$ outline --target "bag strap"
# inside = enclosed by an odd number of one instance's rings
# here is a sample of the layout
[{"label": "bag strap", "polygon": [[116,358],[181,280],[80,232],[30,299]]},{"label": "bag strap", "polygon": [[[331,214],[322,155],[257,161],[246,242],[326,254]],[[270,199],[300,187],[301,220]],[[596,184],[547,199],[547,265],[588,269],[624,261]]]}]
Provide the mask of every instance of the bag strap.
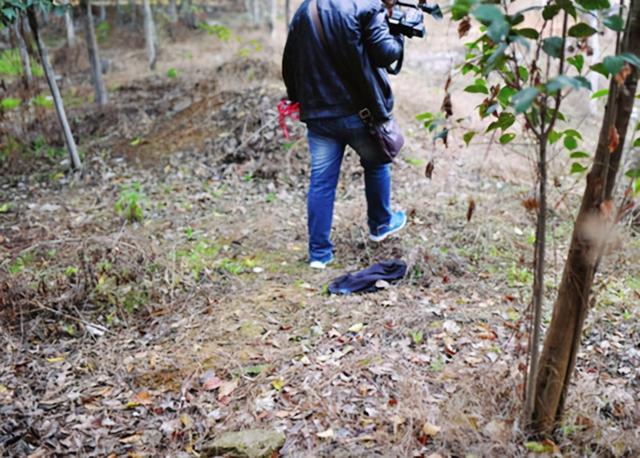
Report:
[{"label": "bag strap", "polygon": [[[324,28],[318,12],[318,7],[317,0],[311,0],[309,4],[309,11],[315,28],[319,36],[322,45],[324,49],[335,68],[338,75],[352,95],[352,97],[357,94],[357,90],[348,79],[341,72],[341,66],[339,66],[328,44],[326,37]],[[364,123],[371,126],[374,122],[371,112],[367,107],[358,110],[358,114]]]}]

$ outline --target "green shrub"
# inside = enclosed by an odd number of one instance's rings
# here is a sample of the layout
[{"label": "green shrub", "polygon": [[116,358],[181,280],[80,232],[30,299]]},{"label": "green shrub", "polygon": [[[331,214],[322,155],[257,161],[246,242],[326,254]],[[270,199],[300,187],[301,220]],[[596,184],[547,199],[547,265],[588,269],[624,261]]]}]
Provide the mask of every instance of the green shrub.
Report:
[{"label": "green shrub", "polygon": [[130,185],[123,186],[118,199],[115,204],[115,211],[119,214],[128,222],[141,222],[144,216],[144,212],[143,210],[145,198],[141,190],[141,185],[137,182],[135,182]]},{"label": "green shrub", "polygon": [[22,101],[20,100],[22,99],[8,97],[10,98],[1,99],[0,103],[0,107],[5,110],[11,110],[16,108],[20,106]]},{"label": "green shrub", "polygon": [[[19,52],[16,48],[10,49],[0,52],[0,76],[17,77],[23,75],[23,68]],[[42,67],[32,59],[31,62],[31,66],[32,74],[37,77],[41,77],[44,73]]]}]

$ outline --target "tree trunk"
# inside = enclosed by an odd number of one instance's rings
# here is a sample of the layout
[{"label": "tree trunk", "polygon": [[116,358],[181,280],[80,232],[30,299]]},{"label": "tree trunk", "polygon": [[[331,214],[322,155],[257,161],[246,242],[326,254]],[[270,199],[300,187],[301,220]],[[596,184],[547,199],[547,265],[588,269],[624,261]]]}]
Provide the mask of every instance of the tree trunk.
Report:
[{"label": "tree trunk", "polygon": [[270,36],[272,40],[275,39],[276,30],[277,14],[277,0],[270,0],[270,7],[269,24],[269,28]]},{"label": "tree trunk", "polygon": [[106,7],[103,2],[99,7],[99,15],[98,22],[100,23],[105,21],[106,19],[107,14],[106,13]]},{"label": "tree trunk", "polygon": [[289,25],[291,21],[291,0],[285,0],[285,13],[286,29],[288,32]]},{"label": "tree trunk", "polygon": [[260,22],[260,0],[252,0],[252,12],[254,25],[259,26]]},{"label": "tree trunk", "polygon": [[169,0],[168,7],[168,15],[169,21],[171,24],[175,24],[177,22],[178,18],[176,0]]},{"label": "tree trunk", "polygon": [[[535,408],[531,418],[531,425],[536,434],[550,435],[561,418],[571,376],[574,370],[582,331],[591,298],[592,285],[612,224],[612,197],[637,86],[639,69],[632,67],[632,73],[620,88],[613,78],[610,82],[608,104],[605,112],[593,165],[587,177],[587,182],[580,209],[575,224],[567,259],[540,361],[536,382]],[[640,54],[640,0],[631,0],[629,17],[620,51]],[[614,128],[618,132],[619,142],[616,148],[610,153],[610,136]]]},{"label": "tree trunk", "polygon": [[31,69],[31,64],[29,55],[26,43],[22,34],[21,27],[21,23],[22,21],[18,18],[13,24],[13,28],[16,39],[17,45],[21,59],[23,67],[24,78],[25,86],[29,87],[33,81],[33,77]]},{"label": "tree trunk", "polygon": [[75,29],[73,21],[73,17],[71,11],[71,5],[66,10],[64,16],[65,20],[67,40],[67,45],[72,48],[75,44]]},{"label": "tree trunk", "polygon": [[122,24],[122,6],[120,0],[115,0],[115,23],[116,27],[120,27]]},{"label": "tree trunk", "polygon": [[143,0],[143,7],[144,27],[145,39],[147,51],[149,67],[151,70],[155,70],[156,60],[156,51],[155,34],[153,18],[149,0]]},{"label": "tree trunk", "polygon": [[129,0],[128,3],[128,12],[130,16],[130,24],[134,29],[136,28],[137,20],[137,9],[134,0]]},{"label": "tree trunk", "polygon": [[534,378],[537,371],[539,360],[540,332],[541,320],[544,298],[544,281],[546,238],[546,223],[547,203],[546,194],[547,172],[547,155],[548,137],[545,133],[541,136],[538,162],[539,198],[534,255],[534,273],[532,307],[533,315],[533,323],[529,341],[529,350],[530,354],[529,373],[527,379],[527,389],[525,401],[525,415],[530,415],[534,408],[535,390]]},{"label": "tree trunk", "polygon": [[55,79],[55,75],[50,63],[47,50],[39,33],[36,13],[34,7],[30,6],[27,10],[28,19],[39,53],[47,82],[54,100],[54,104],[63,133],[71,161],[71,165],[73,169],[77,170],[81,169],[82,165],[77,150],[76,145],[69,126],[61,95]]},{"label": "tree trunk", "polygon": [[168,32],[170,37],[172,41],[176,41],[176,30],[178,18],[178,14],[177,9],[176,0],[169,0],[168,8],[167,12],[168,16]]},{"label": "tree trunk", "polygon": [[95,29],[91,5],[91,0],[81,0],[80,5],[85,17],[85,30],[88,54],[91,67],[91,73],[95,96],[94,101],[100,106],[106,105],[108,101],[108,96],[102,75],[102,67],[96,38]]}]

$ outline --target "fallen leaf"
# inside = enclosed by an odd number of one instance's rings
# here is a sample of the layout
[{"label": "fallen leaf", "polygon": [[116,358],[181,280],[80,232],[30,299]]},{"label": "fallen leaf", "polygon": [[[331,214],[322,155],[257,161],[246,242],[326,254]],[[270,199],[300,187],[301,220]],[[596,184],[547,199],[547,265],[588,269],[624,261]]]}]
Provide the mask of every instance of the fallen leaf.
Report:
[{"label": "fallen leaf", "polygon": [[222,382],[219,388],[218,399],[219,400],[220,400],[228,396],[237,388],[238,384],[239,383],[235,380],[231,381]]},{"label": "fallen leaf", "polygon": [[141,391],[133,396],[131,402],[136,404],[139,405],[150,405],[154,402],[153,401],[152,397],[148,391]]},{"label": "fallen leaf", "polygon": [[461,328],[455,321],[451,320],[445,320],[442,326],[445,331],[449,334],[456,334],[460,332]]},{"label": "fallen leaf", "polygon": [[325,439],[330,439],[334,437],[334,431],[330,428],[325,431],[318,433],[317,434],[318,437]]},{"label": "fallen leaf", "polygon": [[558,446],[550,440],[547,439],[541,442],[526,442],[524,445],[526,449],[535,453],[554,453]]},{"label": "fallen leaf", "polygon": [[46,361],[50,363],[56,363],[61,362],[65,360],[65,357],[63,356],[60,356],[56,357],[46,358]]},{"label": "fallen leaf", "polygon": [[357,323],[353,325],[348,329],[349,332],[358,333],[363,329],[364,325],[363,323]]},{"label": "fallen leaf", "polygon": [[610,153],[614,153],[617,149],[619,145],[620,137],[619,139],[619,134],[616,127],[612,125],[610,128],[609,133],[609,141],[608,145],[609,151]]},{"label": "fallen leaf", "polygon": [[119,440],[121,441],[119,442],[126,444],[132,444],[140,442],[141,438],[143,437],[139,434],[134,434],[132,435]]},{"label": "fallen leaf", "polygon": [[584,427],[586,429],[592,428],[594,426],[594,422],[590,419],[589,418],[582,415],[578,415],[575,422],[576,425]]},{"label": "fallen leaf", "polygon": [[271,384],[276,391],[280,391],[284,387],[285,383],[283,379],[282,378],[278,378],[278,379],[272,381]]},{"label": "fallen leaf", "polygon": [[203,390],[211,391],[219,388],[223,381],[217,377],[213,371],[207,371],[204,375],[202,379]]},{"label": "fallen leaf", "polygon": [[440,432],[441,428],[431,423],[427,422],[423,425],[422,430],[422,432],[427,436],[435,437],[439,432]]},{"label": "fallen leaf", "polygon": [[477,335],[478,338],[484,340],[496,340],[497,336],[496,332],[494,331],[485,331],[487,332],[482,332]]},{"label": "fallen leaf", "polygon": [[180,420],[183,426],[187,429],[191,429],[194,423],[190,416],[188,414],[184,413],[180,416]]}]

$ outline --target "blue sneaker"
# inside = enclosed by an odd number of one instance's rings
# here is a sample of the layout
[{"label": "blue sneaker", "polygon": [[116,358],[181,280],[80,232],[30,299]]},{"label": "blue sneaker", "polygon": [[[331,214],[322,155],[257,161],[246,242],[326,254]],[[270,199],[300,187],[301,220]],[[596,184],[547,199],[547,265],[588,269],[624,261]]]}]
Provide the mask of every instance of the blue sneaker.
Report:
[{"label": "blue sneaker", "polygon": [[401,210],[396,212],[392,215],[390,223],[376,234],[370,232],[369,236],[370,240],[376,242],[380,242],[384,240],[393,234],[399,231],[405,227],[407,221],[407,217],[404,211]]},{"label": "blue sneaker", "polygon": [[309,267],[316,269],[322,270],[326,268],[326,266],[333,262],[334,261],[334,257],[335,256],[331,255],[328,259],[324,260],[311,260],[309,264]]}]

